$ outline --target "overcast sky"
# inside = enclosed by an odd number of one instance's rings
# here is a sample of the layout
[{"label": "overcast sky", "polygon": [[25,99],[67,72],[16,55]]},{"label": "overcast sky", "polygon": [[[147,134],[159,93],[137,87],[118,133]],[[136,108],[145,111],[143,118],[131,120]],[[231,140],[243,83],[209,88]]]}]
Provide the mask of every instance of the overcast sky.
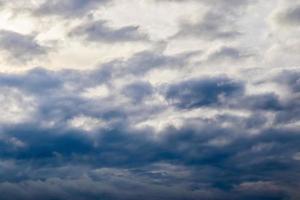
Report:
[{"label": "overcast sky", "polygon": [[300,0],[14,0],[0,0],[0,200],[7,200],[178,200],[300,200],[300,194]]}]

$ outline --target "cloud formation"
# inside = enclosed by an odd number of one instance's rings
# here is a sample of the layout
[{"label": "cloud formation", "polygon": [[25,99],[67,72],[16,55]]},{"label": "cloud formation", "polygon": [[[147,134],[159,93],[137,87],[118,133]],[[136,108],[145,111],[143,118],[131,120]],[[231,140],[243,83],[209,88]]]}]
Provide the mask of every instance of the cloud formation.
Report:
[{"label": "cloud formation", "polygon": [[[157,200],[161,199],[214,200],[296,200],[300,198],[299,188],[300,172],[300,81],[297,14],[297,5],[290,1],[277,0],[273,2],[232,0],[194,1],[171,0],[125,1],[71,0],[53,1],[28,1],[26,5],[21,3],[17,5],[5,2],[0,9],[0,14],[4,21],[0,23],[0,47],[2,55],[0,59],[0,193],[3,200],[57,199],[62,200],[112,200]],[[55,52],[48,47],[49,42],[54,41]]]},{"label": "cloud formation", "polygon": [[167,90],[166,94],[166,98],[172,103],[176,105],[181,108],[191,108],[204,106],[208,106],[212,105],[215,106],[226,99],[231,97],[233,98],[237,95],[243,94],[244,88],[243,84],[229,79],[225,77],[217,77],[215,78],[207,78],[196,80],[191,80],[185,81],[181,83],[170,86]]},{"label": "cloud formation", "polygon": [[46,54],[48,50],[48,48],[39,44],[34,35],[26,35],[11,31],[4,30],[0,30],[0,47],[2,51],[6,52],[9,56],[10,59],[25,62],[37,57],[38,56]]},{"label": "cloud formation", "polygon": [[66,17],[79,17],[93,10],[97,9],[97,6],[108,2],[108,0],[65,0],[61,1],[55,0],[49,0],[51,1],[46,1],[41,4],[35,11],[35,14],[42,15],[40,16],[47,15],[56,15]]},{"label": "cloud formation", "polygon": [[300,5],[298,5],[294,7],[290,7],[286,9],[285,10],[280,12],[277,17],[279,22],[284,24],[293,26],[297,26],[299,25],[300,17]]},{"label": "cloud formation", "polygon": [[107,26],[105,21],[99,21],[89,22],[85,24],[79,25],[80,26],[74,28],[69,34],[72,36],[83,36],[87,41],[96,42],[105,42],[107,43],[124,42],[147,40],[147,36],[140,33],[139,34],[138,27],[134,26],[129,26],[123,27],[116,29],[111,28]]}]

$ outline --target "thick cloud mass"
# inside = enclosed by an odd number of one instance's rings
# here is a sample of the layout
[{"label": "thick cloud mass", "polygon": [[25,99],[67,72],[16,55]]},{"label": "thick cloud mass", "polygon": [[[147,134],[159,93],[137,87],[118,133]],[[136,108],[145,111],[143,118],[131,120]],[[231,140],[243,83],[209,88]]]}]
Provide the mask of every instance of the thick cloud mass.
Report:
[{"label": "thick cloud mass", "polygon": [[300,200],[300,95],[299,44],[299,5],[291,1],[277,0],[273,2],[229,0],[165,0],[129,1],[83,0],[19,1],[15,3],[0,1],[0,14],[3,19],[0,24],[0,200],[29,200],[34,199],[57,200],[252,200]]},{"label": "thick cloud mass", "polygon": [[226,98],[233,97],[236,95],[239,95],[243,93],[243,86],[241,83],[237,83],[233,80],[231,80],[225,77],[219,77],[215,78],[212,78],[196,80],[189,80],[169,87],[166,93],[166,98],[168,99],[176,105],[181,108],[188,108],[199,107],[204,106],[215,105],[219,103]]}]

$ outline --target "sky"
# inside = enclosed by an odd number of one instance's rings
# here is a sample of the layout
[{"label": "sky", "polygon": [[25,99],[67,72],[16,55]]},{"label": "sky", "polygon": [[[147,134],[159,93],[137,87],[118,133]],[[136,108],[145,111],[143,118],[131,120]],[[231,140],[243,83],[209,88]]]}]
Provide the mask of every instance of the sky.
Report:
[{"label": "sky", "polygon": [[0,200],[29,200],[33,199],[54,200],[273,200],[300,200],[300,0],[14,0],[0,0]]}]

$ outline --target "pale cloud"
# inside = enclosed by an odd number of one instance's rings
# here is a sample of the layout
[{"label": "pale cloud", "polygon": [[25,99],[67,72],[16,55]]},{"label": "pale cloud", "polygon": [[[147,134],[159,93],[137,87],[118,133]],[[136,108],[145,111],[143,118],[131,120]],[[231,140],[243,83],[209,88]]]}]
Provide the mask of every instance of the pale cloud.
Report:
[{"label": "pale cloud", "polygon": [[30,121],[32,116],[33,116],[36,109],[35,99],[34,98],[23,93],[17,89],[13,89],[5,87],[1,87],[1,94],[0,99],[1,109],[2,113],[0,119],[0,124],[14,124],[23,123],[27,121]]}]

